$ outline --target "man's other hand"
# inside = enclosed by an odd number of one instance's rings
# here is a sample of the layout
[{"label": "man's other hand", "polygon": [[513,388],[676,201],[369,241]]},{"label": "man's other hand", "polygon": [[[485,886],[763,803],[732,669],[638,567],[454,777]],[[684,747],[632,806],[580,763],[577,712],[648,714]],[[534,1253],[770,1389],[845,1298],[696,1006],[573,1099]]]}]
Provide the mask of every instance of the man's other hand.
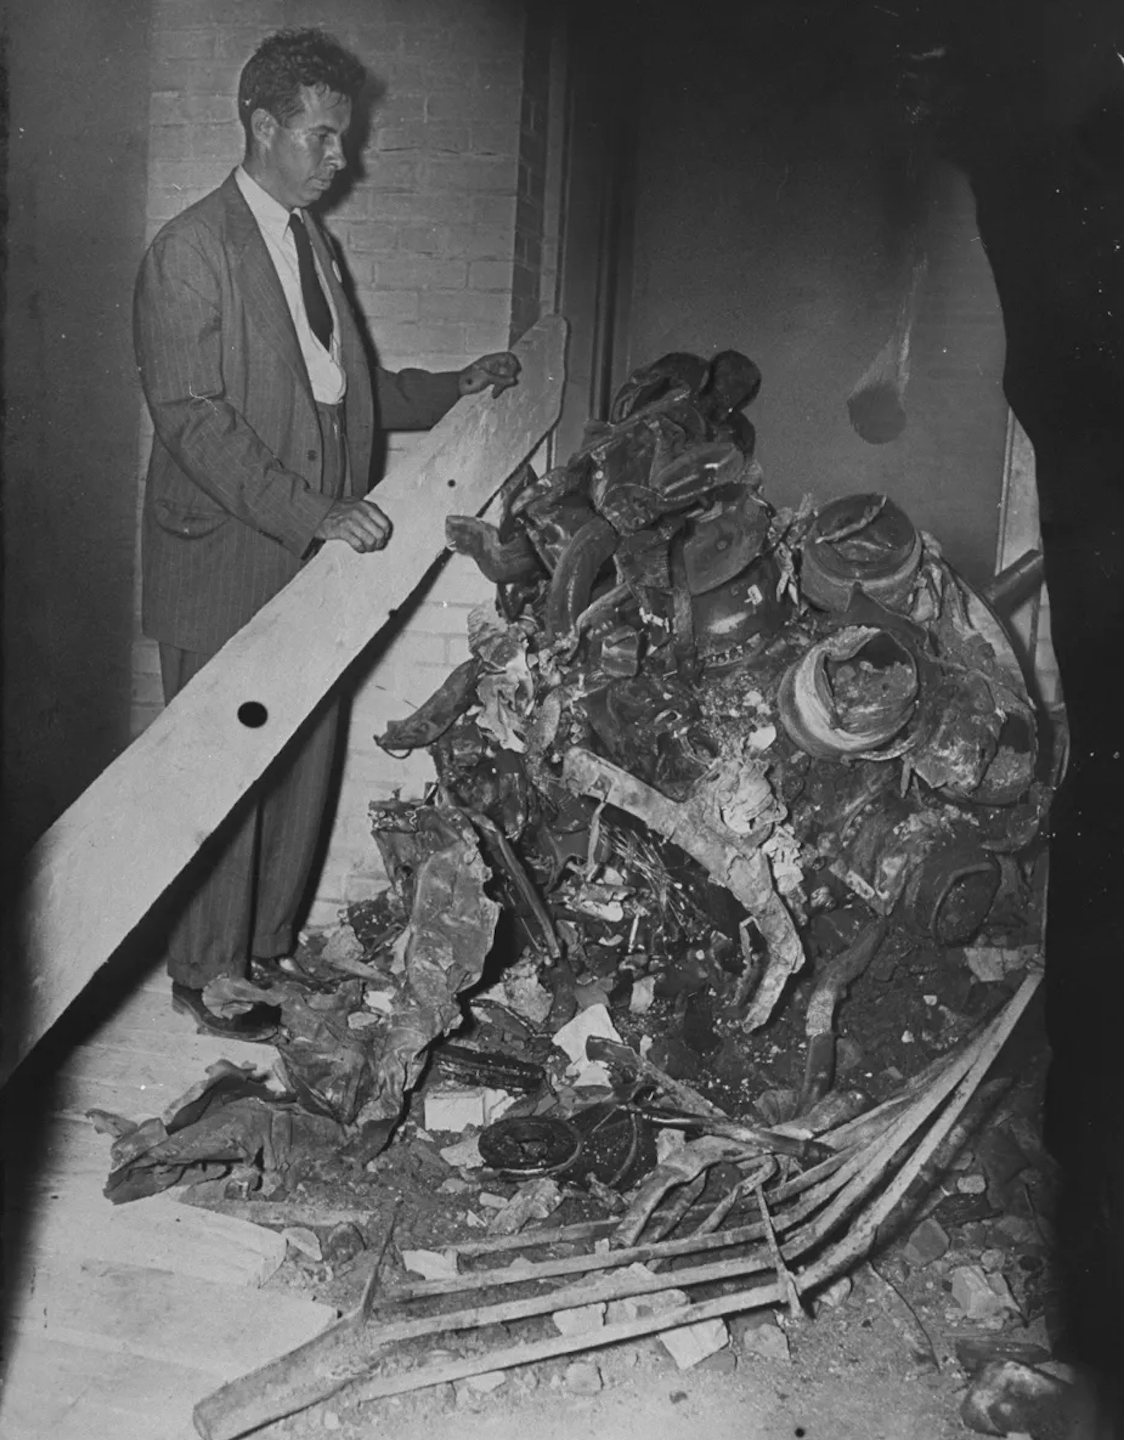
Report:
[{"label": "man's other hand", "polygon": [[345,541],[356,551],[365,553],[385,548],[392,528],[387,516],[374,504],[367,499],[340,499],[334,503],[321,522],[315,533],[315,538],[322,541],[337,540]]},{"label": "man's other hand", "polygon": [[509,352],[499,352],[482,356],[463,369],[459,376],[459,392],[462,397],[479,393],[491,383],[493,399],[506,389],[516,384],[521,368],[520,362],[515,355]]}]

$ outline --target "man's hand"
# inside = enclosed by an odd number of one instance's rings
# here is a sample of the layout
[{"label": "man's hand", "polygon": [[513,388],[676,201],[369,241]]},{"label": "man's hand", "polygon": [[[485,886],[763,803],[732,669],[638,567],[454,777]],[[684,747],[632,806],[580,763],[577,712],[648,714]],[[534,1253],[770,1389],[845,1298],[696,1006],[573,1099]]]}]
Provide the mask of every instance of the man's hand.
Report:
[{"label": "man's hand", "polygon": [[392,528],[387,516],[374,504],[367,499],[339,499],[332,505],[315,532],[315,538],[322,541],[343,540],[361,554],[385,548]]},{"label": "man's hand", "polygon": [[461,371],[459,377],[459,392],[462,397],[479,393],[491,383],[493,399],[506,389],[516,384],[521,368],[520,362],[515,355],[509,352],[499,352],[482,356]]}]

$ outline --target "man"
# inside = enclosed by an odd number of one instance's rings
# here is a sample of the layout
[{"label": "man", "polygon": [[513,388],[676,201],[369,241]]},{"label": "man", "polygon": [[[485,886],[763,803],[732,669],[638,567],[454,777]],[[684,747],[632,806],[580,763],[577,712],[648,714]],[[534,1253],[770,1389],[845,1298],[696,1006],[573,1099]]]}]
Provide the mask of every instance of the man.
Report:
[{"label": "man", "polygon": [[[139,372],[155,429],[143,516],[143,629],[159,642],[164,696],[169,701],[236,631],[288,582],[321,543],[342,541],[361,553],[379,551],[390,539],[390,522],[367,493],[376,429],[427,429],[463,395],[513,383],[519,366],[512,355],[488,355],[460,372],[376,371],[372,380],[329,242],[310,212],[345,166],[344,142],[365,75],[359,61],[321,31],[284,31],[264,41],[241,72],[238,103],[246,138],[245,159],[223,185],[164,226],[145,255],[136,287],[134,322]],[[167,956],[175,1006],[215,1033],[261,1038],[272,1032],[278,1013],[265,1005],[227,1021],[207,1009],[202,990],[216,977],[246,975],[251,959],[276,960],[292,950],[297,910],[307,884],[323,818],[338,728],[338,706],[330,702],[286,751],[252,807],[205,847],[197,883],[170,936]],[[331,641],[331,616],[325,616],[325,644]]]}]

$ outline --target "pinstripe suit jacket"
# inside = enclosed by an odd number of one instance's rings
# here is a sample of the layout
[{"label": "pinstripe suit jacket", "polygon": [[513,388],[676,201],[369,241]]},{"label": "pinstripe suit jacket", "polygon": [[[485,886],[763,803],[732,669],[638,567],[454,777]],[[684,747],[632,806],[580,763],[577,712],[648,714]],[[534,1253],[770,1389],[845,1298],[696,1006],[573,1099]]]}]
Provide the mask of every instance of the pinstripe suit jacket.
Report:
[{"label": "pinstripe suit jacket", "polygon": [[[224,184],[163,227],[144,256],[135,291],[134,334],[140,377],[155,429],[146,487],[142,530],[143,628],[148,636],[183,649],[208,653],[219,648],[295,575],[334,496],[322,488],[324,443],[307,369],[279,280],[258,226],[232,175]],[[378,409],[357,325],[342,289],[328,241],[315,224],[308,227],[339,316],[340,354],[348,381],[345,405],[349,494],[367,493],[377,422],[391,429],[428,428],[457,400],[457,372],[375,371]]]}]

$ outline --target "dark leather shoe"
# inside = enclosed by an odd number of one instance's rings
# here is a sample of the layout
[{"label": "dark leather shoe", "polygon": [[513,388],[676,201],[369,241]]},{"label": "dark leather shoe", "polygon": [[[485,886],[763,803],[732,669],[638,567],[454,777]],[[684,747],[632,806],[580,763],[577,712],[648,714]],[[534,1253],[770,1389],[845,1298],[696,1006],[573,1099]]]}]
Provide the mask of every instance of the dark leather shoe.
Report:
[{"label": "dark leather shoe", "polygon": [[279,1007],[258,1003],[245,1012],[226,1019],[209,1010],[203,1002],[203,991],[172,981],[172,1004],[175,1011],[192,1015],[203,1030],[217,1036],[247,1040],[265,1040],[275,1034],[279,1026],[281,1014]]}]

